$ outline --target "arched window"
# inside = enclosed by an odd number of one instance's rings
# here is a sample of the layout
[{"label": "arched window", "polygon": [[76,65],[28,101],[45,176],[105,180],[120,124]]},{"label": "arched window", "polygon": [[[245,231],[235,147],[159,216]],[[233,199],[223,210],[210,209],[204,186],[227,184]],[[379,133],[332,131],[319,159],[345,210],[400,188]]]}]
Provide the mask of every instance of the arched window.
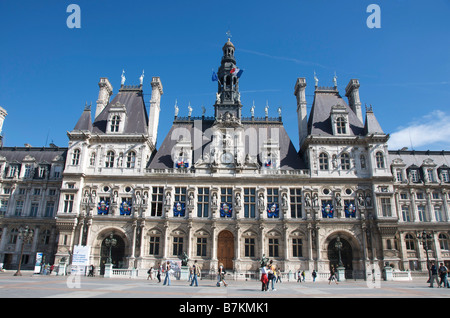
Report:
[{"label": "arched window", "polygon": [[414,237],[410,234],[406,234],[405,239],[405,243],[407,251],[408,250],[415,250],[415,241]]},{"label": "arched window", "polygon": [[127,162],[126,164],[127,168],[133,168],[135,167],[135,163],[136,155],[134,151],[130,151],[127,155]]},{"label": "arched window", "polygon": [[115,156],[113,151],[108,151],[106,155],[105,167],[110,168],[114,167],[114,158]]},{"label": "arched window", "polygon": [[117,132],[119,131],[120,117],[121,116],[115,115],[114,115],[111,120],[111,124],[110,129],[111,127],[111,132]]},{"label": "arched window", "polygon": [[350,168],[350,158],[349,154],[345,153],[344,153],[340,155],[341,165],[342,170],[349,170]]},{"label": "arched window", "polygon": [[328,170],[329,165],[328,162],[328,155],[325,153],[321,153],[319,156],[319,169],[322,170]]},{"label": "arched window", "polygon": [[80,151],[79,149],[75,149],[73,152],[72,157],[72,165],[78,165],[79,163],[80,155]]},{"label": "arched window", "polygon": [[376,155],[376,162],[377,168],[384,168],[384,157],[382,152],[377,152]]},{"label": "arched window", "polygon": [[340,117],[336,119],[336,130],[337,134],[346,134],[346,123],[344,118]]}]

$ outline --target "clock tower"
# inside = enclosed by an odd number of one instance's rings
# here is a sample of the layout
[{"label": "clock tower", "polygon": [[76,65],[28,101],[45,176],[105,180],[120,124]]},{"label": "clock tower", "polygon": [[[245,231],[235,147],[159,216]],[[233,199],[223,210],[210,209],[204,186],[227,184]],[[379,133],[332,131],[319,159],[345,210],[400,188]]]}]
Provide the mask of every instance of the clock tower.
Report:
[{"label": "clock tower", "polygon": [[235,48],[229,37],[228,40],[222,48],[223,54],[220,66],[217,73],[218,83],[218,91],[216,95],[215,110],[215,116],[216,120],[223,120],[226,118],[229,120],[240,121],[241,117],[241,111],[242,105],[240,100],[239,85],[239,78],[242,72],[236,65],[236,61],[234,56]]}]

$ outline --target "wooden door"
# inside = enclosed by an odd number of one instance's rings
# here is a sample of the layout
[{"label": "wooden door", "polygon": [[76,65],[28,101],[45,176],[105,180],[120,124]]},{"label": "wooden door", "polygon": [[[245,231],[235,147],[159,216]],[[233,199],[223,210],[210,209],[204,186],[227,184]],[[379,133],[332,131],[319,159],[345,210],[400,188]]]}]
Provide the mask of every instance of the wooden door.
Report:
[{"label": "wooden door", "polygon": [[219,263],[223,264],[225,269],[231,270],[233,269],[234,249],[234,237],[232,233],[228,231],[224,230],[225,231],[220,232],[218,238],[218,242],[217,255]]}]

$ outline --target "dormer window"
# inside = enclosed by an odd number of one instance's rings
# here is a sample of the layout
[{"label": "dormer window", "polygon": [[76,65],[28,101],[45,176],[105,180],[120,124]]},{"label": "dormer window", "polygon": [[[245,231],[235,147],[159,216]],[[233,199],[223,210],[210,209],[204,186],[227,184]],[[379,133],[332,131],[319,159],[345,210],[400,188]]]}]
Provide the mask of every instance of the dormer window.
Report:
[{"label": "dormer window", "polygon": [[337,134],[346,134],[346,123],[344,118],[340,117],[336,119],[336,128]]},{"label": "dormer window", "polygon": [[328,170],[329,165],[328,162],[328,155],[325,153],[321,153],[319,156],[319,169],[322,170]]},{"label": "dormer window", "polygon": [[127,162],[126,164],[127,168],[134,168],[135,166],[136,155],[134,151],[130,151],[127,155]]},{"label": "dormer window", "polygon": [[345,153],[344,153],[340,155],[341,165],[341,169],[344,170],[350,170],[350,158],[349,154]]},{"label": "dormer window", "polygon": [[79,163],[80,155],[80,151],[79,149],[75,149],[72,155],[72,165],[78,165]]},{"label": "dormer window", "polygon": [[114,115],[111,120],[110,131],[113,132],[119,132],[120,118],[120,116],[116,115]]},{"label": "dormer window", "polygon": [[376,155],[376,162],[377,168],[382,168],[386,167],[384,165],[384,156],[382,152],[377,152]]},{"label": "dormer window", "polygon": [[108,151],[106,155],[105,167],[109,168],[113,168],[114,167],[114,163],[115,155],[113,151]]}]

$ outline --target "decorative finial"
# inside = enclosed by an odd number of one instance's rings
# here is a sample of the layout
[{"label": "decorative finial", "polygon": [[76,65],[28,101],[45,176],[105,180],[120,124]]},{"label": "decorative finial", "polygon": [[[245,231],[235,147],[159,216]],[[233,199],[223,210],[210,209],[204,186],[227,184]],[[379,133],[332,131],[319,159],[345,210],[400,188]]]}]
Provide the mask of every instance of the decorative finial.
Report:
[{"label": "decorative finial", "polygon": [[121,77],[121,85],[124,85],[126,79],[124,73],[125,75],[125,71],[123,70]]},{"label": "decorative finial", "polygon": [[179,109],[177,105],[177,99],[176,99],[174,107],[175,109],[175,117],[179,116],[178,115]]},{"label": "decorative finial", "polygon": [[140,85],[143,85],[144,73],[144,69],[140,77]]},{"label": "decorative finial", "polygon": [[227,35],[229,42],[232,36],[230,31],[229,29],[226,33],[226,34]]},{"label": "decorative finial", "polygon": [[336,73],[335,71],[333,79],[334,87],[337,87],[337,78]]},{"label": "decorative finial", "polygon": [[269,108],[268,101],[266,101],[265,112],[265,116],[268,117],[268,110]]},{"label": "decorative finial", "polygon": [[253,99],[253,104],[251,108],[251,116],[254,117],[255,104]]},{"label": "decorative finial", "polygon": [[316,73],[314,70],[314,77],[315,83],[315,87],[318,87],[318,84],[319,80],[316,75]]},{"label": "decorative finial", "polygon": [[192,108],[190,104],[190,103],[189,101],[188,110],[188,117],[191,117],[192,112]]}]

